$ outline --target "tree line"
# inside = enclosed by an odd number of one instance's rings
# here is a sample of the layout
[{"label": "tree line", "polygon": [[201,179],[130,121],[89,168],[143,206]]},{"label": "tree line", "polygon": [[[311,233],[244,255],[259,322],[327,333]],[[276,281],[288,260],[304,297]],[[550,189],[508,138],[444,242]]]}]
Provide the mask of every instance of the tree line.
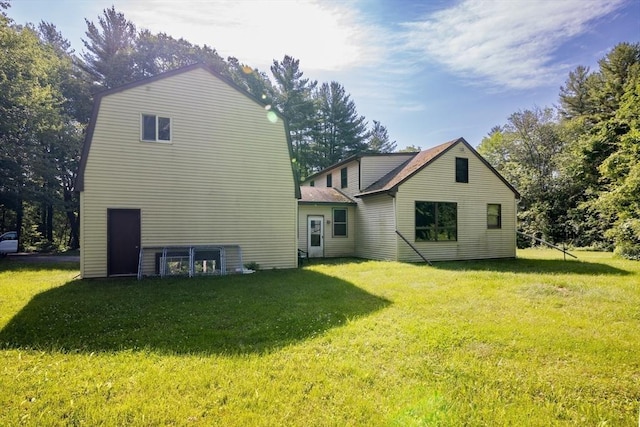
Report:
[{"label": "tree line", "polygon": [[0,147],[0,231],[17,228],[23,248],[46,250],[79,247],[79,199],[74,187],[85,131],[91,115],[93,95],[98,92],[195,63],[205,64],[265,105],[277,109],[288,121],[295,167],[300,179],[356,153],[394,151],[397,144],[389,139],[387,128],[375,119],[371,125],[358,112],[354,101],[341,84],[334,81],[320,84],[305,77],[298,60],[289,56],[274,61],[270,68],[271,76],[232,57],[223,59],[213,47],[195,45],[183,39],[176,39],[164,33],[154,34],[147,30],[138,30],[135,25],[113,7],[104,10],[96,22],[86,19],[86,38],[82,39],[84,51],[78,55],[53,23],[18,25],[8,16],[9,0],[0,0]]},{"label": "tree line", "polygon": [[598,62],[598,68],[593,71],[583,65],[570,72],[565,83],[560,89],[557,107],[534,108],[513,113],[504,125],[494,127],[477,148],[496,169],[518,188],[521,194],[518,217],[519,225],[524,232],[555,242],[567,242],[577,246],[611,250],[631,259],[640,259],[640,44],[620,43]]}]

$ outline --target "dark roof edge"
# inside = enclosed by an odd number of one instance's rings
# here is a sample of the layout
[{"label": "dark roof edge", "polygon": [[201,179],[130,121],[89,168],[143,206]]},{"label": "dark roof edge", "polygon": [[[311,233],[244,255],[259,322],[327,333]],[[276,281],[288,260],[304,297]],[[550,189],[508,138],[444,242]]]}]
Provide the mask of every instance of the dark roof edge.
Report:
[{"label": "dark roof edge", "polygon": [[357,206],[357,202],[353,201],[348,202],[344,202],[330,201],[332,202],[324,201],[306,201],[298,200],[298,204],[301,205],[342,205],[353,206]]}]

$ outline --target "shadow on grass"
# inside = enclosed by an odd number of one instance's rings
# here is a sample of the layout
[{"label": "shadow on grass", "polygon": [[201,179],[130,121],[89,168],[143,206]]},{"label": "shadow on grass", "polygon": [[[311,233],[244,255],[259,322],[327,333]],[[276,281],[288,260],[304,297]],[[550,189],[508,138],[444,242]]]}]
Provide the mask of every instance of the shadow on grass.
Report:
[{"label": "shadow on grass", "polygon": [[389,301],[370,294],[342,280],[306,270],[263,271],[252,275],[189,279],[183,278],[135,280],[131,279],[77,280],[37,295],[0,331],[0,347],[78,352],[115,351],[143,349],[165,353],[186,354],[200,353],[239,354],[261,353],[313,337],[344,324],[349,320],[370,314],[389,305]]},{"label": "shadow on grass", "polygon": [[632,273],[606,264],[589,262],[578,260],[567,260],[527,259],[518,258],[516,259],[500,259],[467,261],[433,262],[435,268],[446,270],[459,271],[484,271],[507,272],[526,274],[568,274],[591,275],[627,275]]}]

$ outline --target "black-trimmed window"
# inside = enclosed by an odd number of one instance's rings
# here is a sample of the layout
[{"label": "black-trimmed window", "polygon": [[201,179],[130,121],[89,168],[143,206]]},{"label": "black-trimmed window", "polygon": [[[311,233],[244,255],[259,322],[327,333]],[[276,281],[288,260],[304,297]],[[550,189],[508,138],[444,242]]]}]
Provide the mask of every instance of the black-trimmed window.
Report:
[{"label": "black-trimmed window", "polygon": [[346,167],[341,169],[341,188],[347,188],[348,186],[347,168]]},{"label": "black-trimmed window", "polygon": [[347,209],[341,208],[333,208],[333,237],[347,237]]},{"label": "black-trimmed window", "polygon": [[326,177],[326,187],[332,187],[332,174],[328,174]]},{"label": "black-trimmed window", "polygon": [[141,139],[144,141],[156,141],[171,142],[171,119],[167,117],[163,117],[155,115],[142,114],[141,123]]},{"label": "black-trimmed window", "polygon": [[487,229],[501,229],[501,204],[487,204]]},{"label": "black-trimmed window", "polygon": [[415,201],[415,241],[457,241],[457,203],[445,202],[437,202]]},{"label": "black-trimmed window", "polygon": [[468,168],[468,158],[463,158],[455,157],[455,168],[456,182],[461,183],[469,183]]},{"label": "black-trimmed window", "polygon": [[313,187],[315,186],[315,181],[313,180],[311,181],[310,182],[310,186]]}]

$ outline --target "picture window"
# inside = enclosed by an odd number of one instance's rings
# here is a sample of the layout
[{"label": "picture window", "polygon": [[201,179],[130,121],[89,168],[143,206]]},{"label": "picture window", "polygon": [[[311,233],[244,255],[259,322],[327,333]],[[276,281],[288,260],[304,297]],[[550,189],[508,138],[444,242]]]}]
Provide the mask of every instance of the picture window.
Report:
[{"label": "picture window", "polygon": [[415,242],[426,241],[457,241],[457,203],[416,201],[415,204]]}]

